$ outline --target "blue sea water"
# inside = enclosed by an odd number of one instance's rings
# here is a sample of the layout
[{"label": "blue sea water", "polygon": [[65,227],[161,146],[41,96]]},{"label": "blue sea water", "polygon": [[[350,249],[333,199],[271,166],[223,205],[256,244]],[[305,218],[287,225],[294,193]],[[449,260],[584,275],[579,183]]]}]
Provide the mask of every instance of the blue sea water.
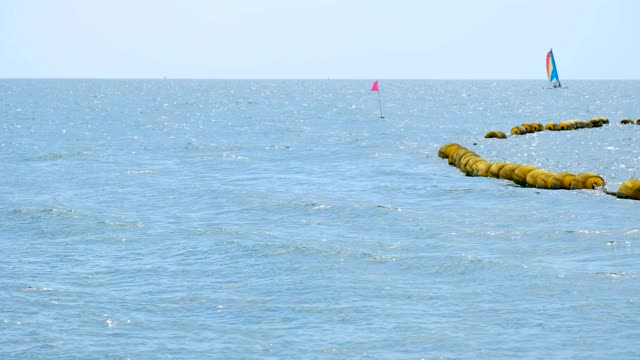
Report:
[{"label": "blue sea water", "polygon": [[[465,176],[436,155],[440,146],[451,141],[466,146],[487,160],[529,164],[555,172],[595,172],[601,174],[612,192],[626,179],[640,176],[640,126],[619,124],[620,118],[640,118],[640,81],[565,81],[569,89],[543,90],[544,81],[461,81],[385,80],[380,82],[383,119],[379,118],[377,97],[368,80],[0,80],[0,354],[2,358],[49,359],[497,359],[636,359],[640,357],[640,201],[618,199],[598,191],[543,190],[519,187],[506,180]],[[588,119],[606,115],[612,122],[604,127],[561,132],[547,131],[504,139],[483,139],[487,130],[508,130],[524,122],[557,122],[568,119]]]}]

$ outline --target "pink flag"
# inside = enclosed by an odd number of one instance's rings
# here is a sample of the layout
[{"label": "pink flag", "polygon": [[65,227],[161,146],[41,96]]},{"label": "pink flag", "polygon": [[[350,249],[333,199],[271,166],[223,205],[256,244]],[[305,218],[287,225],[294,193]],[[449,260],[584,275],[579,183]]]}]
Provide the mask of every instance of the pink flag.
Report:
[{"label": "pink flag", "polygon": [[372,91],[379,91],[378,82],[378,80],[376,80],[373,84],[371,90]]}]

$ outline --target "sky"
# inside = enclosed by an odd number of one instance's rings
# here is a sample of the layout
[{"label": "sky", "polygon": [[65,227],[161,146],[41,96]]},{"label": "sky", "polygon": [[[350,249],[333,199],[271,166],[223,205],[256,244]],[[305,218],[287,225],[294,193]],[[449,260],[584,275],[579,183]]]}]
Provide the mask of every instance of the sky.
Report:
[{"label": "sky", "polygon": [[546,79],[545,57],[548,50],[553,47],[560,79],[640,79],[640,49],[638,45],[640,1],[632,0],[320,0],[0,0],[0,78],[123,78],[340,79]]}]

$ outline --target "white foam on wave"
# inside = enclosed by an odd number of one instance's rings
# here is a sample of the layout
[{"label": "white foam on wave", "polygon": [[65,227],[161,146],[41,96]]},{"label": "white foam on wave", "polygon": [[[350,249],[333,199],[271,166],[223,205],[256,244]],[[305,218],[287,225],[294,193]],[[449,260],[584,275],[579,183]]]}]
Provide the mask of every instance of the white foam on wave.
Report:
[{"label": "white foam on wave", "polygon": [[126,174],[151,174],[156,173],[152,170],[127,170]]}]

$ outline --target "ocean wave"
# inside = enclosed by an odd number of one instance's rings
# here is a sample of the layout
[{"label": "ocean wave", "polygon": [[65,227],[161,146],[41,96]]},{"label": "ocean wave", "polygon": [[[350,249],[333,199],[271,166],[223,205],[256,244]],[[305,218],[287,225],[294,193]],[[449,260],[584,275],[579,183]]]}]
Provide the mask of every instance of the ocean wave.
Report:
[{"label": "ocean wave", "polygon": [[74,153],[49,153],[45,155],[36,156],[31,159],[34,161],[49,161],[69,159],[72,158],[85,157],[93,155],[91,152],[78,152]]},{"label": "ocean wave", "polygon": [[126,173],[127,174],[133,175],[144,174],[153,174],[156,172],[152,170],[127,170]]}]

